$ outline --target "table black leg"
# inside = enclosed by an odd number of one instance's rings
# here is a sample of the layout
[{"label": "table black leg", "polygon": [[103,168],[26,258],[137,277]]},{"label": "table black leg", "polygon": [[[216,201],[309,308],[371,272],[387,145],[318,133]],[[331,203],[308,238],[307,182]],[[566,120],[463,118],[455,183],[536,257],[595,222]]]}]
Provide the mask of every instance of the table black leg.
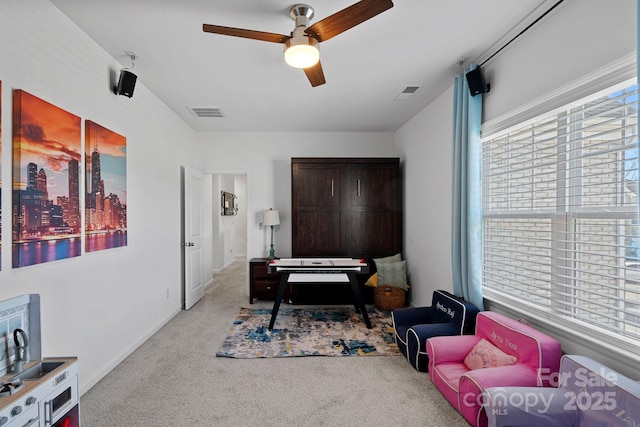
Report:
[{"label": "table black leg", "polygon": [[359,285],[356,279],[354,274],[348,274],[351,285],[354,298],[356,303],[356,307],[359,307],[366,325],[369,330],[372,326],[365,306],[363,297],[360,291]]},{"label": "table black leg", "polygon": [[272,331],[279,308],[279,307],[284,296],[285,291],[288,283],[289,273],[283,272],[281,278],[277,293],[272,310],[271,317],[268,329]]}]

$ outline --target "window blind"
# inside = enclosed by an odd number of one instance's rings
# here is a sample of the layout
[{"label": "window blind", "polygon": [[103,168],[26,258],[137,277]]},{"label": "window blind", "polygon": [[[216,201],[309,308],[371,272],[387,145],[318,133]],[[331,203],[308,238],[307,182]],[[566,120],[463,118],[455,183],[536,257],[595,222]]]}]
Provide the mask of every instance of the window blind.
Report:
[{"label": "window blind", "polygon": [[483,138],[482,155],[483,221],[483,289],[487,295],[501,295],[519,302],[558,322],[569,322],[635,346],[640,346],[640,241],[638,214],[638,189],[637,86],[634,80],[599,94],[581,99],[504,131]]}]

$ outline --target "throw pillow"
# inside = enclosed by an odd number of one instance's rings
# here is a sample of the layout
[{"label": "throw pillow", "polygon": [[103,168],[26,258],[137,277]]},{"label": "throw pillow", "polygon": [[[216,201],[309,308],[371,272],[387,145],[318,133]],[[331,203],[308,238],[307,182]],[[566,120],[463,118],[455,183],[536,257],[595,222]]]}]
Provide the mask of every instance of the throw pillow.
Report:
[{"label": "throw pillow", "polygon": [[399,253],[394,255],[386,257],[380,258],[375,258],[372,260],[376,263],[376,267],[379,264],[384,263],[397,262],[402,261],[401,254]]},{"label": "throw pillow", "polygon": [[401,261],[397,262],[390,262],[376,263],[376,266],[378,274],[378,285],[390,285],[405,290],[408,288],[406,277],[406,261]]},{"label": "throw pillow", "polygon": [[366,286],[375,287],[379,286],[378,285],[378,274],[377,272],[370,276],[370,277],[365,283]]},{"label": "throw pillow", "polygon": [[483,338],[482,338],[473,348],[465,358],[463,363],[471,370],[492,367],[507,366],[512,365],[517,361],[516,357],[507,354]]}]

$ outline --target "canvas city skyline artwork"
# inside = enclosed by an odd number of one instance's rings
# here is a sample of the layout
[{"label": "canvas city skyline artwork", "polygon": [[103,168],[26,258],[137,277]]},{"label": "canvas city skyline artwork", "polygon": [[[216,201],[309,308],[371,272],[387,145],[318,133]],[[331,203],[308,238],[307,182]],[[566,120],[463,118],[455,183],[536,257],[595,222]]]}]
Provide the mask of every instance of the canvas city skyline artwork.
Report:
[{"label": "canvas city skyline artwork", "polygon": [[118,247],[127,246],[126,175],[126,138],[90,120],[85,120],[85,251],[90,252]]},{"label": "canvas city skyline artwork", "polygon": [[81,225],[79,188],[79,166],[81,158],[81,118],[22,90],[13,90],[13,141],[12,262],[15,268],[73,257],[81,255]]}]

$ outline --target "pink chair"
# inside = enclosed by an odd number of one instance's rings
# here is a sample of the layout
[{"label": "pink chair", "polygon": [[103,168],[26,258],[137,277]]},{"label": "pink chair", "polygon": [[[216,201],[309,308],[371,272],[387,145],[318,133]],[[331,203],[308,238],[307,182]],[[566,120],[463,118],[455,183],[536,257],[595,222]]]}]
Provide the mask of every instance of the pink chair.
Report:
[{"label": "pink chair", "polygon": [[484,390],[490,387],[521,386],[536,386],[541,387],[552,386],[551,381],[557,378],[561,356],[561,345],[557,340],[521,322],[494,312],[487,311],[477,314],[475,335],[449,336],[432,337],[427,340],[427,351],[429,362],[429,376],[436,386],[447,399],[473,427],[487,427],[487,418],[483,404]]}]

